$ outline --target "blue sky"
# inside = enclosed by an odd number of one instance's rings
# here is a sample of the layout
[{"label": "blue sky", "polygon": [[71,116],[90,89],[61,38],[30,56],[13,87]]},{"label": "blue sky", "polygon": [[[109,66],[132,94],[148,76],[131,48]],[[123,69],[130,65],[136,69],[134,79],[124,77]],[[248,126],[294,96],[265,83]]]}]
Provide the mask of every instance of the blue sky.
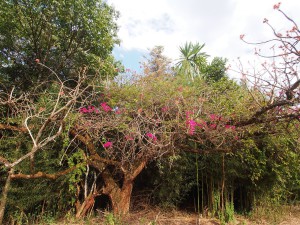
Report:
[{"label": "blue sky", "polygon": [[[125,0],[107,0],[107,2],[115,7],[120,13],[120,17],[117,22],[120,28],[118,33],[121,40],[121,45],[116,47],[113,52],[116,58],[122,61],[126,68],[139,72],[140,68],[139,63],[151,48],[158,45],[164,46],[166,56],[173,60],[179,59],[179,46],[181,46],[187,41],[206,43],[204,51],[213,57],[216,56],[228,58],[231,64],[239,57],[246,60],[253,58],[254,47],[243,43],[239,38],[241,34],[245,34],[245,39],[251,41],[258,41],[268,39],[272,37],[272,31],[262,22],[265,17],[274,25],[279,32],[291,28],[291,24],[288,23],[278,11],[273,9],[273,5],[278,3],[278,1],[268,0],[187,0]],[[300,23],[299,18],[300,0],[282,0],[281,9],[293,18]]]},{"label": "blue sky", "polygon": [[137,73],[141,72],[140,63],[141,62],[144,60],[144,56],[148,55],[147,54],[147,52],[145,51],[133,49],[129,50],[122,49],[121,47],[117,46],[116,46],[113,51],[113,54],[117,60],[120,60],[125,67],[125,69],[129,69],[134,72],[138,72]]}]

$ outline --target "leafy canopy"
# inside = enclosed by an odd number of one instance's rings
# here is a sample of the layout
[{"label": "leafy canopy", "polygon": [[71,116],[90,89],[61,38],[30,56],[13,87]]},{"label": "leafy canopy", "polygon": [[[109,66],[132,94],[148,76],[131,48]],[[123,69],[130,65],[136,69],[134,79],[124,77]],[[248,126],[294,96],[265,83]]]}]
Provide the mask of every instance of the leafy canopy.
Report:
[{"label": "leafy canopy", "polygon": [[110,6],[103,1],[99,0],[78,0],[74,1],[64,0],[50,0],[46,1],[34,0],[2,0],[0,6],[0,80],[5,81],[11,85],[15,85],[25,89],[32,85],[35,82],[44,82],[52,76],[48,69],[38,66],[35,62],[40,62],[52,69],[63,79],[67,79],[76,76],[79,67],[87,66],[93,74],[99,75],[104,74],[113,74],[114,69],[112,65],[114,60],[111,54],[114,44],[118,43],[117,34],[117,26],[115,21],[119,14]]}]

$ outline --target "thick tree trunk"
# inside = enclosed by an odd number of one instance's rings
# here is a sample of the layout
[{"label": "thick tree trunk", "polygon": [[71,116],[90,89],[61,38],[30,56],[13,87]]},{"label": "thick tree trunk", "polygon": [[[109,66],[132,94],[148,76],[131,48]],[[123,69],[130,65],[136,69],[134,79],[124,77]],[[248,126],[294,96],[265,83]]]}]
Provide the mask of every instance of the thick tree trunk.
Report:
[{"label": "thick tree trunk", "polygon": [[7,199],[8,193],[10,187],[11,181],[11,176],[13,172],[13,168],[12,170],[11,168],[8,174],[4,188],[2,192],[2,196],[0,206],[0,225],[2,225],[4,214],[6,206]]},{"label": "thick tree trunk", "polygon": [[108,195],[111,201],[113,213],[117,215],[129,213],[131,196],[134,180],[139,173],[140,175],[140,173],[145,166],[146,165],[146,161],[142,161],[144,162],[139,163],[134,170],[130,172],[128,171],[124,175],[124,179],[121,186],[118,185],[115,181],[113,177],[109,172],[110,171],[105,171],[102,175],[103,178],[105,183],[105,187],[103,190],[103,194],[104,194]]},{"label": "thick tree trunk", "polygon": [[133,187],[133,181],[129,180],[124,182],[122,187],[121,189],[119,188],[113,191],[109,194],[109,196],[111,200],[112,205],[113,213],[117,215],[120,214],[126,214],[129,212],[130,206],[131,195]]}]

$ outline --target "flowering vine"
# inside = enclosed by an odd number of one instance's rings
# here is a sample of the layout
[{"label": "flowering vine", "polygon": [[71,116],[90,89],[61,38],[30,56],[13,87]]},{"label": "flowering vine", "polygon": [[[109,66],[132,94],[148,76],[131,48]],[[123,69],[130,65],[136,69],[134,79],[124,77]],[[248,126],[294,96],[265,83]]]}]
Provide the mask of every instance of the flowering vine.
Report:
[{"label": "flowering vine", "polygon": [[96,112],[94,113],[99,113],[99,110],[93,106],[88,106],[87,108],[83,107],[79,109],[79,112],[84,114],[87,113],[91,113]]},{"label": "flowering vine", "polygon": [[112,111],[112,108],[109,106],[108,106],[106,102],[104,102],[100,104],[101,108],[106,112],[108,112]]},{"label": "flowering vine", "polygon": [[156,138],[155,134],[151,133],[147,133],[146,135],[148,138],[154,140],[152,141],[157,141],[157,136]]},{"label": "flowering vine", "polygon": [[112,147],[112,142],[107,142],[103,144],[104,149],[105,148],[108,148]]}]

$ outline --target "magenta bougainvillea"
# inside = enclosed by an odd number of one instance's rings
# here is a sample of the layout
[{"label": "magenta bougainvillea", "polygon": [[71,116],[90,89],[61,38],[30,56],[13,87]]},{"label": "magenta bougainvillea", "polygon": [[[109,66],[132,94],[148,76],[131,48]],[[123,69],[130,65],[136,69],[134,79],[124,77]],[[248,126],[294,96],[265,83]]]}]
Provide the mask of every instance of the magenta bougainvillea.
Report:
[{"label": "magenta bougainvillea", "polygon": [[217,128],[217,124],[211,124],[208,126],[212,129],[216,129]]},{"label": "magenta bougainvillea", "polygon": [[234,131],[236,127],[235,126],[226,124],[225,127],[225,129],[233,130]]},{"label": "magenta bougainvillea", "polygon": [[164,113],[168,111],[168,107],[167,106],[163,106],[165,107],[162,107],[161,111],[162,109],[162,113],[163,111]]},{"label": "magenta bougainvillea", "polygon": [[155,134],[151,133],[147,133],[146,135],[148,138],[154,140],[152,141],[157,141],[157,136],[156,138]]},{"label": "magenta bougainvillea", "polygon": [[190,119],[188,122],[188,134],[193,135],[195,131],[197,125],[198,125],[194,120]]},{"label": "magenta bougainvillea", "polygon": [[125,135],[125,139],[128,141],[130,141],[134,140],[133,136],[131,135]]},{"label": "magenta bougainvillea", "polygon": [[87,108],[85,107],[80,108],[79,111],[79,112],[84,114],[85,113],[94,113],[92,112],[96,113],[99,113],[99,110],[93,106],[88,106]]},{"label": "magenta bougainvillea", "polygon": [[222,119],[222,117],[218,115],[214,114],[210,114],[209,117],[211,121],[221,121]]},{"label": "magenta bougainvillea", "polygon": [[103,144],[104,149],[105,148],[108,148],[112,147],[112,142],[107,142]]},{"label": "magenta bougainvillea", "polygon": [[108,106],[106,102],[104,102],[100,104],[101,108],[106,112],[108,112],[112,111],[112,108],[109,106]]}]

